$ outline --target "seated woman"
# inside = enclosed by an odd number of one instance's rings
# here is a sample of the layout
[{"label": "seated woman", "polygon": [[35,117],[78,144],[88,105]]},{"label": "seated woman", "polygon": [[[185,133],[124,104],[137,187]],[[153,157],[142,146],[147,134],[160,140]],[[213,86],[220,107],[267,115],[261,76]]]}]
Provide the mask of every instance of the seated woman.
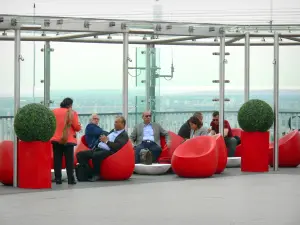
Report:
[{"label": "seated woman", "polygon": [[189,123],[191,129],[190,134],[190,138],[193,138],[199,136],[203,136],[208,135],[208,130],[203,127],[203,123],[197,118],[199,117],[193,116],[188,120],[188,124]]}]

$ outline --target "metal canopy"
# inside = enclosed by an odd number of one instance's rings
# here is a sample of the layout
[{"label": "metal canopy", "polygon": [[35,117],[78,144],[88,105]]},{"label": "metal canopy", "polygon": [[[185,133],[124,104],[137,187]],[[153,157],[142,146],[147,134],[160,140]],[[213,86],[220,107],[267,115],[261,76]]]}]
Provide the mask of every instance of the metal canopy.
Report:
[{"label": "metal canopy", "polygon": [[[13,30],[21,29],[21,41],[39,41],[64,42],[87,43],[100,43],[123,44],[123,33],[129,33],[129,44],[135,44],[176,45],[199,46],[220,46],[219,37],[226,36],[225,46],[244,46],[244,41],[245,33],[249,33],[250,41],[250,46],[274,46],[274,32],[278,33],[281,39],[279,45],[285,46],[300,45],[300,24],[268,24],[264,25],[260,24],[250,24],[246,25],[236,24],[225,24],[191,23],[167,22],[129,20],[107,19],[64,17],[34,16],[12,15],[4,15],[0,14],[0,29],[3,33],[0,40],[5,41],[11,41],[15,39]],[[270,38],[266,41],[260,41],[266,39]],[[103,35],[110,35],[107,37]]]}]

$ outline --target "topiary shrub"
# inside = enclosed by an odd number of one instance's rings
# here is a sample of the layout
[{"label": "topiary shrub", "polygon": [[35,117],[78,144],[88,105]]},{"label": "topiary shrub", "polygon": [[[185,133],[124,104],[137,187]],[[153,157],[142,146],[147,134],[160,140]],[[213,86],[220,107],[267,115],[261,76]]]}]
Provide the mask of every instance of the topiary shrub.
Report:
[{"label": "topiary shrub", "polygon": [[238,115],[238,122],[240,126],[244,131],[249,132],[265,132],[269,130],[273,124],[274,120],[274,115],[273,110],[269,104],[268,104],[264,101],[257,99],[253,99],[243,104],[239,110]]},{"label": "topiary shrub", "polygon": [[34,104],[29,104],[19,109],[14,120],[14,126],[15,132],[19,139],[25,142],[29,142],[38,141],[46,142],[50,140],[55,132],[56,126],[56,119],[52,111],[44,105],[33,103]]}]

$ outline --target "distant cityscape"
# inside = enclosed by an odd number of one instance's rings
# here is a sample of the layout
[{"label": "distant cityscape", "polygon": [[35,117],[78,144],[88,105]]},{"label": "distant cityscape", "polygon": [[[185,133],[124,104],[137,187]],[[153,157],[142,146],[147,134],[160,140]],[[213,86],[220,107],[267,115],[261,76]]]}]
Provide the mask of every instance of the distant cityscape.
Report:
[{"label": "distant cityscape", "polygon": [[[51,106],[51,108],[58,107],[63,98],[70,97],[74,99],[74,108],[77,112],[82,114],[97,113],[113,113],[122,111],[122,93],[118,90],[74,90],[70,91],[51,91],[51,100],[55,102]],[[209,111],[218,110],[219,106],[218,102],[213,101],[211,100],[218,97],[218,91],[199,91],[198,92],[167,94],[157,96],[155,100],[156,104],[156,111],[163,112],[174,112],[178,111],[182,112],[189,111]],[[284,91],[280,91],[279,102],[279,107],[281,112],[300,112],[300,90],[286,90]],[[244,102],[244,96],[243,91],[227,91],[224,96],[231,100],[225,103],[225,110],[230,111],[237,111]],[[130,91],[128,101],[129,112],[142,112],[145,108],[145,97],[142,92],[134,91]],[[0,98],[0,116],[9,116],[13,115],[13,98],[6,97],[8,98]],[[273,91],[265,91],[252,91],[250,97],[261,99],[273,106]],[[33,100],[31,97],[21,98],[21,105],[25,105],[34,102],[39,103],[43,101],[43,97],[38,97]]]}]

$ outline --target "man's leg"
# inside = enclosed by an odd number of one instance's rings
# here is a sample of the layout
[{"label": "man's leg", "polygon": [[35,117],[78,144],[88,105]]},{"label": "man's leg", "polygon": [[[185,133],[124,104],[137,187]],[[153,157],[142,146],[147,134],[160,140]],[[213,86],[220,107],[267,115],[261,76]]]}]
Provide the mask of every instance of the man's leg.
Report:
[{"label": "man's leg", "polygon": [[99,179],[100,171],[101,173],[100,168],[102,161],[108,157],[113,154],[111,151],[99,149],[96,149],[94,153],[93,154],[93,159],[92,157],[93,165],[93,171],[95,177],[96,175]]},{"label": "man's leg", "polygon": [[140,151],[145,148],[144,144],[142,143],[139,145],[134,147],[135,153],[135,163],[138,164],[140,163]]},{"label": "man's leg", "polygon": [[76,155],[78,163],[82,165],[88,165],[89,160],[92,159],[93,155],[93,151],[89,150],[85,151],[82,151],[77,153]]},{"label": "man's leg", "polygon": [[237,140],[233,137],[226,137],[224,138],[228,153],[228,157],[234,157],[235,152],[237,144]]},{"label": "man's leg", "polygon": [[148,149],[152,152],[152,156],[153,160],[151,161],[156,162],[157,162],[158,159],[162,151],[162,148],[155,143],[156,142],[153,142],[149,143]]}]

